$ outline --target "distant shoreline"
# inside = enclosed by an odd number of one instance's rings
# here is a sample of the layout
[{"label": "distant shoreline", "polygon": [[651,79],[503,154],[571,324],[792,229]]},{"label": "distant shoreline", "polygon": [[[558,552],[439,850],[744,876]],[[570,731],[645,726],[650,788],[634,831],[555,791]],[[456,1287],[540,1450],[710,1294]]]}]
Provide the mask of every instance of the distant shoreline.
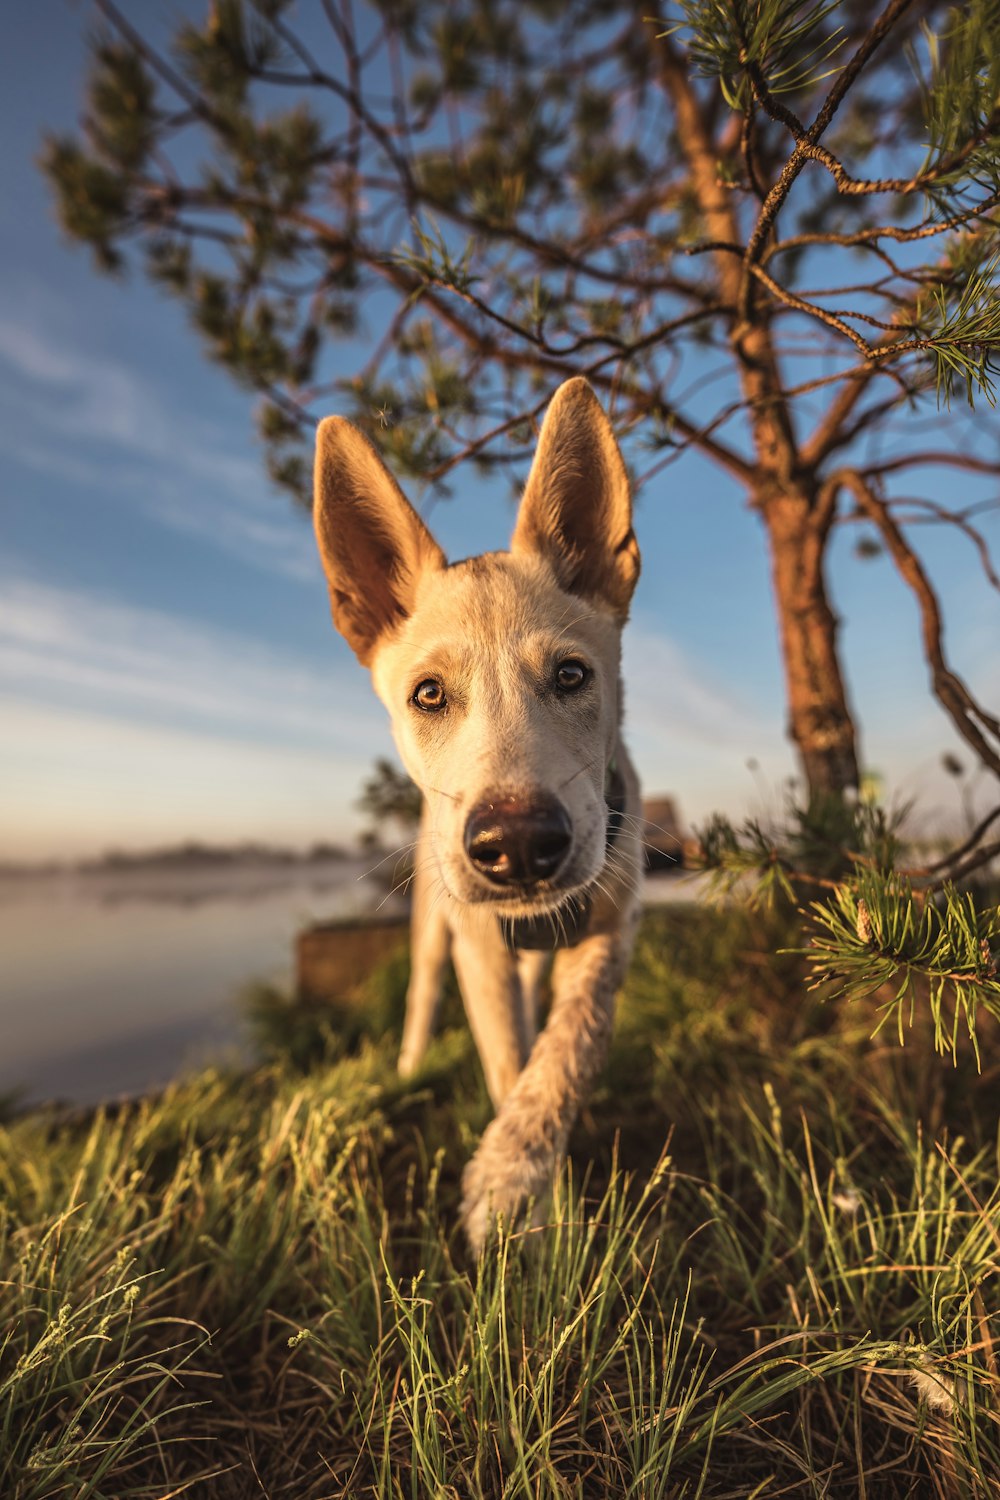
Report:
[{"label": "distant shoreline", "polygon": [[303,895],[324,897],[338,890],[354,890],[362,910],[385,899],[387,892],[403,878],[405,857],[391,849],[351,850],[320,844],[303,853],[261,846],[242,846],[236,849],[199,847],[197,854],[186,848],[125,855],[114,854],[97,859],[33,864],[0,863],[0,906],[42,900],[61,907],[78,902],[107,906],[138,902],[193,907],[216,901],[255,901],[286,890],[300,889]]},{"label": "distant shoreline", "polygon": [[[327,842],[317,842],[302,850],[249,841],[236,845],[217,845],[191,840],[176,845],[137,851],[111,849],[100,856],[76,859],[53,859],[38,861],[0,860],[0,879],[40,878],[70,875],[121,875],[146,872],[197,873],[204,871],[273,868],[308,871],[312,867],[334,863],[351,863],[368,857],[369,851]],[[377,858],[385,852],[380,846],[371,850],[372,858]]]}]

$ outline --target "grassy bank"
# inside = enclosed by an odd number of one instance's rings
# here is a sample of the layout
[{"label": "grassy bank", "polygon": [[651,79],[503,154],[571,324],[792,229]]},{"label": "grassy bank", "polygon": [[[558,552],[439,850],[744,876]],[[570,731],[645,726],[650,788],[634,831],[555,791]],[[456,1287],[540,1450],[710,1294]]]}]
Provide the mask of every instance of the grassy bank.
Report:
[{"label": "grassy bank", "polygon": [[154,1497],[515,1496],[991,1496],[1000,1485],[998,1106],[1000,1045],[984,1025],[981,1075],[968,1048],[954,1068],[934,1055],[928,1035],[869,1040],[874,1012],[826,1005],[805,993],[796,959],[772,957],[783,936],[758,917],[685,908],[648,915],[620,1014],[613,1057],[577,1130],[549,1229],[502,1239],[470,1264],[455,1223],[459,1173],[490,1113],[471,1043],[453,1005],[421,1079],[403,1088],[393,1074],[404,975],[396,968],[373,978],[367,1006],[335,1028],[286,1012],[273,996],[257,995],[252,1011],[265,1062],[251,1076],[206,1072],[147,1102],[86,1119],[34,1113],[0,1132],[0,1495],[17,1500]]}]

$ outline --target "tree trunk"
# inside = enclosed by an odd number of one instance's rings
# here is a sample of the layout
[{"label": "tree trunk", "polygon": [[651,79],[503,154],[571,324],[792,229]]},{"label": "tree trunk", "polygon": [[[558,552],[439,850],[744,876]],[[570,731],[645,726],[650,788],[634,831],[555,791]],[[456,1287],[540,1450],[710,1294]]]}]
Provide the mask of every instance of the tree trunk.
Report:
[{"label": "tree trunk", "polygon": [[720,178],[717,146],[692,82],[690,68],[668,34],[657,39],[662,79],[675,107],[680,143],[690,166],[692,184],[703,215],[706,237],[715,243],[714,260],[721,296],[735,309],[729,336],[749,414],[757,465],[753,499],[763,518],[768,536],[789,706],[789,733],[799,753],[810,797],[839,795],[859,785],[855,734],[836,646],[837,621],[827,599],[823,566],[836,493],[803,481],[802,464],[767,315],[756,306],[756,286],[733,247],[744,243],[733,197]]},{"label": "tree trunk", "polygon": [[784,666],[788,706],[788,733],[798,750],[810,797],[839,795],[858,786],[859,776],[855,725],[848,703],[837,647],[839,622],[830,605],[826,589],[824,557],[832,513],[823,515],[823,504],[814,494],[794,492],[755,497],[767,531]]}]

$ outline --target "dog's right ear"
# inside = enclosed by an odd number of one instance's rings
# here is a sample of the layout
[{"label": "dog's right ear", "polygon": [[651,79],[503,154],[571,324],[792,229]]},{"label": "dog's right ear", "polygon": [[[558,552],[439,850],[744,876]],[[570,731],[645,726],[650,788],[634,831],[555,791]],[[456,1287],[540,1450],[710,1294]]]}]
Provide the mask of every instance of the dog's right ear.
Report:
[{"label": "dog's right ear", "polygon": [[334,622],[363,664],[368,664],[378,639],[412,613],[419,576],[426,570],[439,570],[446,565],[445,556],[368,440],[344,418],[328,417],[318,424],[314,478],[314,519],[317,541],[328,584]]},{"label": "dog's right ear", "polygon": [[531,552],[546,558],[565,591],[602,602],[624,621],[639,574],[640,557],[632,526],[629,478],[610,423],[587,380],[577,377],[562,383],[548,407],[522,500],[512,542],[513,552]]}]

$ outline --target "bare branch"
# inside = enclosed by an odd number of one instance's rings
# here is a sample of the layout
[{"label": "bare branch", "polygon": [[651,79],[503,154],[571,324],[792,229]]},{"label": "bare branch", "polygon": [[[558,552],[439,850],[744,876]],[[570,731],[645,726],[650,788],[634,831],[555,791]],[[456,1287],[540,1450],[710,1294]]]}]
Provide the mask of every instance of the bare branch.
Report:
[{"label": "bare branch", "polygon": [[989,864],[1000,855],[1000,839],[969,853],[967,858],[953,864],[928,887],[929,890],[935,890],[964,878],[975,871]]},{"label": "bare branch", "polygon": [[[811,246],[833,246],[842,248],[873,247],[876,242],[886,239],[901,243],[910,243],[936,236],[967,224],[978,218],[983,218],[1000,203],[1000,193],[993,193],[975,206],[944,219],[911,228],[888,225],[874,226],[847,234],[832,232],[799,234],[782,239],[769,246],[762,258],[765,262],[781,253]],[[900,276],[904,274],[899,268],[894,267],[895,273]]]},{"label": "bare branch", "polygon": [[880,533],[903,581],[911,588],[920,610],[924,651],[930,670],[933,691],[959,734],[976,752],[983,764],[1000,777],[1000,721],[987,712],[974,698],[962,680],[949,666],[944,654],[942,621],[937,596],[922,565],[884,503],[880,501],[858,470],[839,470],[838,480],[851,491],[859,507]]},{"label": "bare branch", "polygon": [[961,860],[978,846],[984,835],[1000,817],[1000,804],[987,813],[973,829],[964,842],[953,849],[939,859],[923,867],[905,871],[903,873],[917,876],[938,875],[956,862]]},{"label": "bare branch", "polygon": [[[963,533],[973,544],[979,556],[986,580],[993,589],[1000,593],[1000,579],[993,565],[988,545],[984,536],[968,519],[968,512],[951,510],[935,502],[923,498],[906,496],[885,498],[881,503],[892,509],[902,506],[909,506],[925,513],[922,517],[906,516],[905,521],[909,524],[916,524],[920,519],[951,525]],[[846,521],[854,519],[866,519],[865,512],[858,511],[842,518]],[[998,501],[990,502],[992,506],[1000,505]],[[864,470],[867,476],[873,470]],[[904,518],[896,516],[901,523]]]},{"label": "bare branch", "polygon": [[963,165],[978,147],[995,134],[1000,126],[1000,110],[994,112],[990,119],[959,148],[951,153],[934,167],[906,178],[861,179],[853,177],[831,151],[819,145],[794,114],[770,93],[759,66],[750,60],[746,68],[756,98],[772,119],[785,125],[790,131],[803,155],[822,164],[831,173],[840,194],[863,196],[889,193],[904,196],[926,188]]},{"label": "bare branch", "polygon": [[885,40],[912,0],[891,0],[886,9],[871,28],[834,83],[812,126],[798,140],[776,183],[766,198],[748,242],[745,254],[746,271],[741,299],[741,311],[745,317],[748,310],[751,282],[748,266],[759,259],[774,222],[795,181],[803,169],[808,158],[806,149],[816,145],[832,121],[843,99],[862,69]]},{"label": "bare branch", "polygon": [[867,477],[881,476],[913,467],[924,466],[952,466],[979,473],[1000,475],[1000,460],[986,460],[961,451],[939,450],[928,450],[900,456],[871,465],[865,466],[861,472]]}]

